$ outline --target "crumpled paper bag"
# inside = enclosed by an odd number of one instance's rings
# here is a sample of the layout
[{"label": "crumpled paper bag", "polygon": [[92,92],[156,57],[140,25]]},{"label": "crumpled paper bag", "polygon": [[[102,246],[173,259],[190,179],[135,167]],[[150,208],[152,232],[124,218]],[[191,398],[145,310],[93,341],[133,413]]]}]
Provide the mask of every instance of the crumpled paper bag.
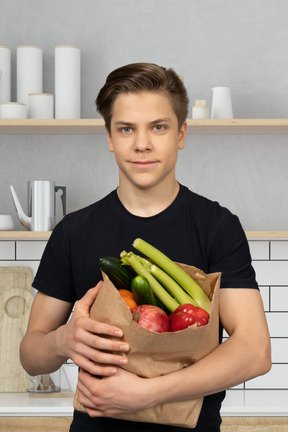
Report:
[{"label": "crumpled paper bag", "polygon": [[[104,281],[97,297],[90,311],[90,318],[117,326],[123,330],[123,340],[129,343],[130,349],[128,354],[129,364],[123,368],[142,377],[150,378],[170,373],[191,365],[212,351],[219,343],[219,315],[218,308],[221,273],[206,274],[195,267],[182,264],[178,264],[202,287],[212,302],[209,322],[206,326],[200,327],[193,326],[177,332],[155,333],[140,326],[132,317],[131,313],[115,287],[104,273],[103,275]],[[133,421],[157,423],[192,428],[196,426],[203,402],[203,397],[194,399],[158,405],[152,408],[137,411],[119,416],[117,418]],[[84,407],[78,401],[79,394],[77,389],[74,399],[74,410],[85,411]]]}]

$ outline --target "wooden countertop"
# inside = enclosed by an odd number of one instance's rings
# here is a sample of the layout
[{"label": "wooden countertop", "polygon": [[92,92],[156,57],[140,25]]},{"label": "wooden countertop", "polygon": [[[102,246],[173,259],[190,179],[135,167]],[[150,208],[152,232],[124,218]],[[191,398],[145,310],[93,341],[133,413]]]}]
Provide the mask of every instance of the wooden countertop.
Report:
[{"label": "wooden countertop", "polygon": [[[34,231],[26,231],[0,231],[0,240],[48,240],[51,234],[51,231],[40,231],[42,232]],[[267,240],[272,239],[278,239],[288,240],[288,231],[246,231],[246,235],[248,240],[267,239]]]},{"label": "wooden countertop", "polygon": [[[221,409],[221,415],[231,417],[252,417],[270,416],[277,417],[287,417],[288,413],[288,391],[283,389],[279,390],[233,390],[229,389]],[[73,393],[64,393],[63,395],[55,393],[45,397],[34,395],[27,393],[0,393],[0,417],[34,417],[38,416],[67,417],[72,416],[73,412]]]}]

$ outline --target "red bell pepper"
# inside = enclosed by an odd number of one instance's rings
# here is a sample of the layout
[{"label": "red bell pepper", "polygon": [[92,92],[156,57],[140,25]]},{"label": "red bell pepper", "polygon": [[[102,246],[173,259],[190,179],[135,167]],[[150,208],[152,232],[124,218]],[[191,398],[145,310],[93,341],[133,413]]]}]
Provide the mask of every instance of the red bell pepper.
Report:
[{"label": "red bell pepper", "polygon": [[186,328],[196,323],[197,327],[203,326],[207,324],[209,320],[209,314],[203,309],[192,305],[187,303],[188,304],[183,304],[179,306],[171,313],[169,317],[170,327],[170,331],[175,332],[173,331],[178,331]]}]

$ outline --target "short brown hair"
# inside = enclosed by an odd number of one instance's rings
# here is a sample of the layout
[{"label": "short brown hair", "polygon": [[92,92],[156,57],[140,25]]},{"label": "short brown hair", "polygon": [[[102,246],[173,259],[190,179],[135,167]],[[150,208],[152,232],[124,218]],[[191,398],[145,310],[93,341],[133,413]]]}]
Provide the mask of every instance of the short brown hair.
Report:
[{"label": "short brown hair", "polygon": [[109,74],[104,85],[99,92],[95,102],[98,111],[104,119],[106,128],[110,135],[111,131],[112,110],[116,98],[119,94],[132,93],[136,93],[144,91],[165,92],[171,101],[172,107],[177,117],[179,130],[187,118],[189,101],[186,89],[181,79],[172,68],[167,69],[151,63],[132,63],[116,69]]}]

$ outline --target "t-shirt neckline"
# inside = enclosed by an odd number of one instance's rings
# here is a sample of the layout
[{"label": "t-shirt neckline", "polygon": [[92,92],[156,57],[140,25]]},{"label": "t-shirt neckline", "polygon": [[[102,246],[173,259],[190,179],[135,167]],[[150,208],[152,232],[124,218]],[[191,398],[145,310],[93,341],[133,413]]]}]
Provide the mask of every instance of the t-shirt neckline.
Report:
[{"label": "t-shirt neckline", "polygon": [[166,215],[167,214],[174,210],[180,203],[184,194],[187,189],[188,188],[184,186],[179,183],[179,190],[175,198],[170,205],[160,212],[154,215],[145,217],[141,216],[135,215],[128,211],[124,205],[122,203],[119,197],[117,192],[117,188],[112,192],[115,208],[119,212],[129,218],[132,219],[140,221],[152,221]]}]

